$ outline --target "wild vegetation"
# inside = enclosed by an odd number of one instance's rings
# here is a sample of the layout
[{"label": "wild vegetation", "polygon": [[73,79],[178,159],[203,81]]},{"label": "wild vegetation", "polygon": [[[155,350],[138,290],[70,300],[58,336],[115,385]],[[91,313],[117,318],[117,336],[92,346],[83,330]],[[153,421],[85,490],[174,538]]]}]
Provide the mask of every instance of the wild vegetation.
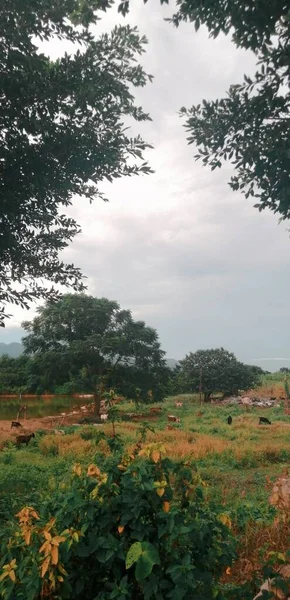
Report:
[{"label": "wild vegetation", "polygon": [[[160,413],[149,410],[157,405],[135,406],[130,402],[122,402],[111,417],[114,422],[114,436],[111,422],[101,426],[65,427],[63,436],[40,430],[28,447],[17,449],[12,441],[7,441],[0,455],[1,469],[0,479],[1,553],[1,593],[4,598],[94,598],[138,597],[143,598],[187,598],[252,599],[262,575],[262,565],[267,564],[269,569],[287,559],[289,527],[283,516],[268,500],[274,481],[287,470],[290,458],[289,419],[281,407],[264,410],[222,405],[200,404],[194,395],[182,395],[165,400]],[[180,421],[171,429],[167,428],[168,414],[178,414]],[[260,414],[270,417],[271,427],[257,425]],[[226,423],[229,412],[233,419],[231,427]],[[137,419],[130,417],[133,411]]]},{"label": "wild vegetation", "polygon": [[[49,300],[32,322],[25,322],[24,355],[14,359],[5,356],[0,359],[0,392],[94,392],[97,413],[101,398],[106,398],[110,422],[98,427],[74,424],[52,433],[43,428],[17,439],[12,430],[0,440],[0,596],[5,600],[125,599],[190,600],[251,600],[264,576],[273,573],[281,563],[289,564],[289,513],[267,500],[274,480],[287,471],[290,457],[289,415],[283,404],[266,410],[209,404],[214,393],[220,397],[263,384],[272,396],[289,398],[287,371],[272,378],[257,368],[242,364],[224,348],[200,350],[187,355],[173,373],[167,369],[157,332],[108,299],[70,294],[60,297],[56,288],[60,283],[80,292],[84,289],[80,269],[61,261],[59,254],[80,230],[75,220],[63,214],[75,196],[91,201],[102,194],[98,186],[105,180],[152,172],[142,155],[149,145],[138,136],[130,138],[123,123],[129,117],[140,123],[151,118],[135,102],[132,90],[152,80],[137,61],[148,41],[127,23],[95,38],[92,31],[102,11],[112,8],[113,0],[8,0],[1,11],[0,49],[1,83],[0,106],[1,159],[0,278],[0,326],[4,326],[5,306],[10,303],[26,307],[36,298]],[[289,217],[289,36],[290,32],[289,1],[179,0],[172,21],[177,27],[181,21],[193,22],[196,30],[205,24],[211,36],[231,35],[234,43],[255,53],[258,63],[255,75],[230,88],[227,97],[181,110],[190,143],[198,146],[196,157],[214,170],[230,159],[236,171],[229,185],[255,199],[257,209],[270,209],[285,219]],[[56,38],[74,49],[53,60],[39,50],[40,42],[54,42]],[[130,8],[130,0],[121,0],[118,11],[126,15]],[[129,400],[113,406],[115,391]],[[165,398],[169,391],[179,396]]]}]

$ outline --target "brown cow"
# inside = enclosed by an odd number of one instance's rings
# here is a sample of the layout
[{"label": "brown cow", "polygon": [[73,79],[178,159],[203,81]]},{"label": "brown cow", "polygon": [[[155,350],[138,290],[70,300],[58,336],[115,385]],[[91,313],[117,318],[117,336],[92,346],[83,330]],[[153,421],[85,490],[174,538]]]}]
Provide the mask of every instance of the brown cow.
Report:
[{"label": "brown cow", "polygon": [[20,435],[16,437],[16,441],[17,445],[24,444],[25,442],[26,446],[27,446],[29,442],[32,438],[35,438],[35,434],[33,433],[25,435]]},{"label": "brown cow", "polygon": [[173,415],[169,415],[167,416],[168,420],[169,421],[179,423],[180,423],[180,418]]}]

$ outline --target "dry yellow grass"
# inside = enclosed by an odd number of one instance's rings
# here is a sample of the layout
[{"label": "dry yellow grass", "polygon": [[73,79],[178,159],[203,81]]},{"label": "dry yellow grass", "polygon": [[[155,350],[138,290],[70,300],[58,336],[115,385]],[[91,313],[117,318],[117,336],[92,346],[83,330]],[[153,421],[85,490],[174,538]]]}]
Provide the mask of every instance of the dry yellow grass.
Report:
[{"label": "dry yellow grass", "polygon": [[48,435],[44,436],[39,442],[39,449],[42,454],[47,455],[57,455],[61,456],[70,455],[86,456],[92,454],[96,447],[91,440],[83,440],[79,435],[75,434],[70,434],[64,436]]},{"label": "dry yellow grass", "polygon": [[286,552],[289,550],[290,528],[290,521],[286,522],[281,519],[277,520],[272,524],[267,526],[249,522],[246,529],[245,533],[241,538],[239,546],[239,555],[231,570],[231,574],[230,578],[225,575],[223,579],[224,583],[230,581],[238,584],[253,580],[256,576],[261,577],[261,565],[266,563],[269,558],[271,552]]},{"label": "dry yellow grass", "polygon": [[273,382],[270,382],[270,383],[262,385],[256,388],[249,393],[249,395],[252,395],[258,397],[276,397],[277,399],[284,398],[285,396],[285,390],[284,386],[282,382],[277,383]]},{"label": "dry yellow grass", "polygon": [[164,431],[158,431],[157,435],[155,434],[149,433],[148,438],[148,442],[155,441],[161,442],[165,445],[168,456],[176,458],[182,458],[190,455],[195,456],[198,458],[205,456],[206,454],[214,452],[219,453],[225,451],[230,447],[230,442],[204,434],[197,434],[180,431],[170,431],[166,430]]},{"label": "dry yellow grass", "polygon": [[[204,433],[185,431],[181,429],[171,430],[164,429],[157,430],[153,433],[149,431],[147,435],[147,442],[159,442],[165,445],[167,455],[173,458],[185,458],[190,456],[198,458],[202,458],[209,454],[216,454],[230,452],[239,459],[249,453],[259,454],[272,459],[283,449],[290,449],[290,424],[282,422],[275,423],[269,428],[257,427],[255,422],[251,423],[251,417],[243,415],[237,418],[230,432],[234,439],[225,439],[223,430],[215,435]],[[39,442],[40,451],[44,454],[86,456],[97,451],[106,455],[110,454],[110,450],[105,440],[101,440],[96,447],[95,440],[83,440],[80,431],[76,429],[76,433],[59,436],[53,434],[44,436]],[[118,434],[125,438],[125,447],[132,449],[138,439],[137,434],[139,424],[129,422],[116,425],[116,429]],[[112,435],[112,428],[110,424],[105,424],[102,430],[106,435]]]}]

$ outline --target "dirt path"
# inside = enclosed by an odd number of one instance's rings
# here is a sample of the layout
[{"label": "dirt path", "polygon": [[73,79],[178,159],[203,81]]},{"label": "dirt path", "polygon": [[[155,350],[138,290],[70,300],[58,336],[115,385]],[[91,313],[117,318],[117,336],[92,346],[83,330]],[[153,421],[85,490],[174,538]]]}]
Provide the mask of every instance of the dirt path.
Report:
[{"label": "dirt path", "polygon": [[72,425],[78,422],[84,416],[82,412],[62,418],[61,416],[57,416],[37,418],[28,419],[24,420],[20,420],[22,427],[16,428],[11,428],[11,420],[0,420],[0,443],[10,439],[13,441],[17,435],[35,432],[38,430],[54,431],[54,429],[61,429],[66,426]]}]

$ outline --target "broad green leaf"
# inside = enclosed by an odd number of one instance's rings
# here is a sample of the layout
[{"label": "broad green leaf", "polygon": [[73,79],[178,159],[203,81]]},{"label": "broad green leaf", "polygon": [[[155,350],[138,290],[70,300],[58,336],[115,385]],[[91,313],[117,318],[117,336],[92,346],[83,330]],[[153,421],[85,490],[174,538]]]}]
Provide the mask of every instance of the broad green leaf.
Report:
[{"label": "broad green leaf", "polygon": [[142,546],[140,542],[135,542],[129,549],[126,556],[126,569],[129,569],[140,557],[142,553]]},{"label": "broad green leaf", "polygon": [[155,546],[148,542],[142,542],[141,545],[142,549],[142,553],[140,557],[137,562],[135,573],[136,580],[139,581],[147,577],[151,574],[153,566],[156,564],[160,564],[160,559],[158,551]]}]

